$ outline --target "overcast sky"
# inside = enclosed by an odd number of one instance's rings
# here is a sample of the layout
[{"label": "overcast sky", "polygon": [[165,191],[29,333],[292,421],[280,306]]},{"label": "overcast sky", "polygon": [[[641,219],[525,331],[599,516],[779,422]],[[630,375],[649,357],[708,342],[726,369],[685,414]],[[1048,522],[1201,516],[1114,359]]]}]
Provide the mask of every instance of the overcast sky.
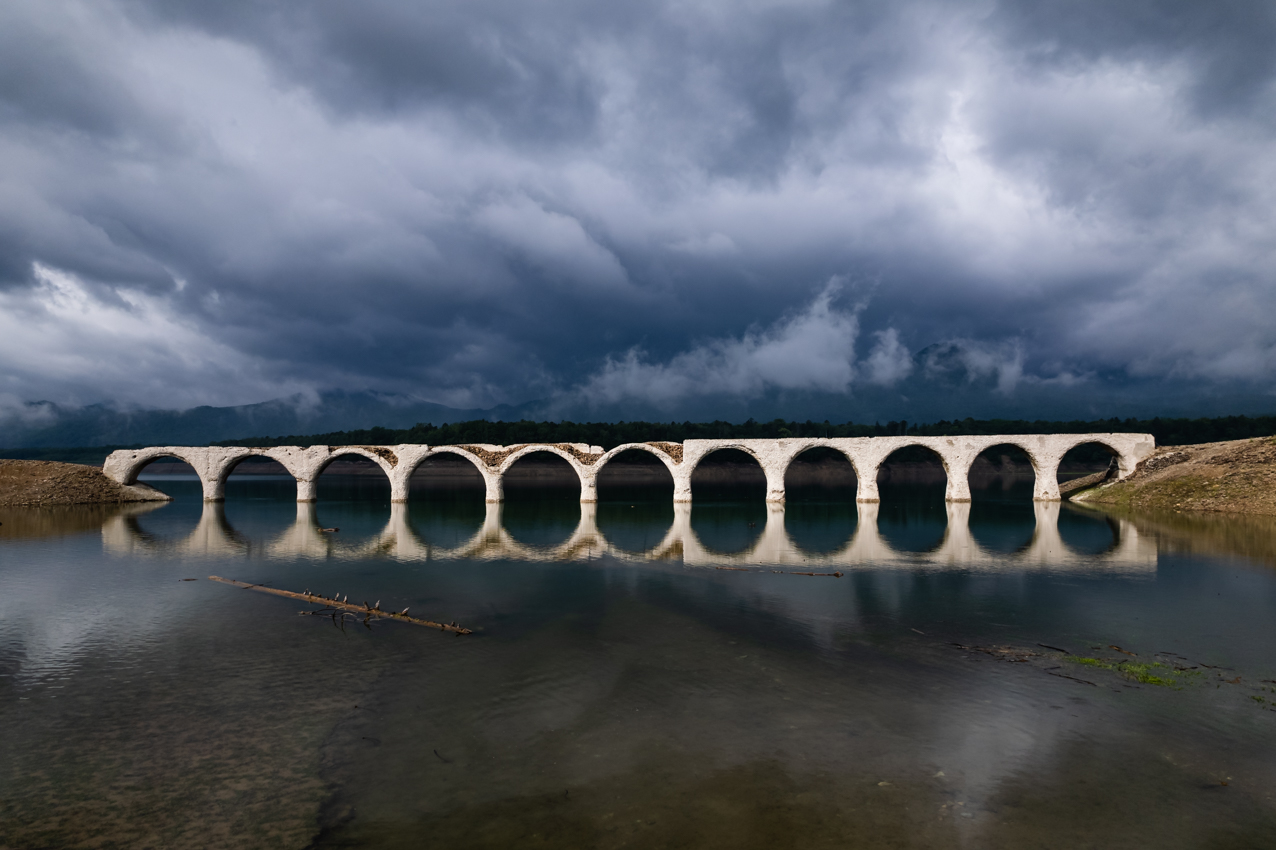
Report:
[{"label": "overcast sky", "polygon": [[1082,399],[1096,387],[1175,387],[1176,402],[1221,414],[1220,388],[1276,400],[1276,10],[1272,2],[718,2],[226,0],[11,0],[0,5],[0,400],[176,406],[244,403],[324,389],[387,390],[465,408],[540,399],[678,414],[717,396],[737,402],[794,394],[847,411],[862,394],[918,393],[929,379],[969,384],[965,414],[1029,392]]}]

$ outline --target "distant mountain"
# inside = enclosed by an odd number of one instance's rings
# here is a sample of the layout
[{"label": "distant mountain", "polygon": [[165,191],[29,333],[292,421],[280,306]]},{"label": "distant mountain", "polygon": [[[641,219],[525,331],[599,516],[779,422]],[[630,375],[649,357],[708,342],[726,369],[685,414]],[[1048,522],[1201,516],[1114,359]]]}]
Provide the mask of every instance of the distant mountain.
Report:
[{"label": "distant mountain", "polygon": [[198,445],[241,437],[301,435],[375,427],[406,428],[418,423],[442,424],[481,419],[519,419],[524,417],[523,407],[504,406],[488,409],[459,409],[398,395],[366,392],[331,391],[315,397],[297,396],[249,405],[226,407],[205,406],[184,410],[124,409],[103,404],[69,408],[48,402],[32,402],[6,416],[0,413],[0,448],[25,448],[145,444],[150,445]]}]

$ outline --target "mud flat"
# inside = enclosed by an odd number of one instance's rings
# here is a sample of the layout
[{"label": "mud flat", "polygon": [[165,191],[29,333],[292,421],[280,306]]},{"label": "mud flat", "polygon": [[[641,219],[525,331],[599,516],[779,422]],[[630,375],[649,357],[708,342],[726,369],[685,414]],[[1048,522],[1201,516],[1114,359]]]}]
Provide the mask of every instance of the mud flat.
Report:
[{"label": "mud flat", "polygon": [[98,468],[85,465],[45,461],[0,459],[0,507],[34,507],[168,501],[170,497],[144,484],[122,485],[109,478]]},{"label": "mud flat", "polygon": [[1137,466],[1136,473],[1121,481],[1104,484],[1072,495],[1073,501],[1138,511],[1167,512],[1196,511],[1276,516],[1276,437],[1252,439],[1161,448]]}]

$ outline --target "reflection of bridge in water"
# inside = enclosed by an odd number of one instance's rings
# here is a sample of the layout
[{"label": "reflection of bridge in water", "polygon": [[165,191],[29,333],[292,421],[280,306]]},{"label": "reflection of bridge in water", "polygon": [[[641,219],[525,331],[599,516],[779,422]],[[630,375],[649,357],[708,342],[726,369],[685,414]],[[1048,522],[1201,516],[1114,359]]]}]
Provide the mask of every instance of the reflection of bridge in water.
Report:
[{"label": "reflection of bridge in water", "polygon": [[807,552],[794,542],[785,525],[785,507],[780,504],[768,504],[765,524],[755,541],[746,550],[732,554],[718,553],[705,546],[691,524],[691,504],[675,504],[672,524],[657,545],[643,551],[629,551],[612,544],[596,523],[596,504],[581,504],[580,519],[573,533],[558,545],[536,546],[519,542],[502,524],[503,504],[488,502],[482,524],[464,543],[441,547],[422,540],[410,522],[406,504],[392,504],[388,522],[379,533],[354,543],[320,529],[314,503],[298,503],[296,520],[280,534],[258,542],[238,533],[226,518],[222,503],[205,503],[199,522],[187,536],[177,539],[159,539],[142,531],[135,514],[114,516],[103,527],[104,547],[114,555],[162,554],[189,557],[264,557],[274,559],[306,558],[328,560],[357,560],[380,556],[405,562],[439,560],[518,560],[538,562],[594,559],[604,555],[632,562],[678,561],[688,566],[773,566],[823,569],[930,565],[934,567],[985,570],[1075,569],[1122,572],[1155,571],[1157,563],[1156,540],[1140,536],[1134,525],[1122,519],[1106,518],[1113,532],[1113,544],[1099,554],[1077,552],[1065,543],[1059,531],[1060,503],[1034,502],[1035,526],[1030,542],[1016,553],[992,552],[979,544],[970,531],[970,503],[946,503],[947,525],[941,544],[927,552],[910,552],[891,547],[879,530],[877,504],[860,504],[854,534],[840,549],[822,554]]}]

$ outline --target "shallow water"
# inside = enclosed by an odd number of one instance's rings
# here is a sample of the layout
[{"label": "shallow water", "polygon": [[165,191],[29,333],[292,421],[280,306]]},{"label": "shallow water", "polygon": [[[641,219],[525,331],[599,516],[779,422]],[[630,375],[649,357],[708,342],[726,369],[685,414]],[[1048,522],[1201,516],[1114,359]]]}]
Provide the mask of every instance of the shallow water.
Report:
[{"label": "shallow water", "polygon": [[[91,847],[1276,847],[1276,539],[1266,521],[1114,516],[1027,501],[1023,483],[978,492],[972,505],[944,505],[941,487],[885,486],[880,507],[797,493],[782,510],[725,490],[703,494],[689,510],[657,491],[611,491],[594,507],[552,490],[513,492],[505,505],[488,507],[473,492],[436,492],[400,507],[374,479],[325,479],[317,506],[296,506],[289,480],[232,478],[225,505],[203,506],[194,480],[153,481],[178,498],[160,507],[7,512],[0,516],[0,847]],[[297,615],[318,606],[207,581],[209,575],[366,602],[476,629],[462,638],[404,623]]]}]

